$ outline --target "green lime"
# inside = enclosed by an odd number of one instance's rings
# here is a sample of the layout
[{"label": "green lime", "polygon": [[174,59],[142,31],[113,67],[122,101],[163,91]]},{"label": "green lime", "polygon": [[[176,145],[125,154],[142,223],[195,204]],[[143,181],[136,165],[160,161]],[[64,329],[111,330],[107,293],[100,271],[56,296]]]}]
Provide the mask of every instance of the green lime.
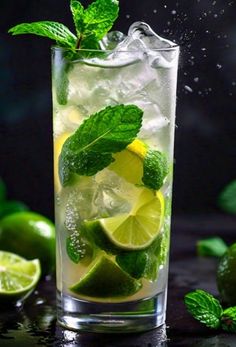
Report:
[{"label": "green lime", "polygon": [[100,223],[104,231],[113,244],[120,248],[128,250],[134,250],[143,249],[149,246],[158,235],[162,226],[164,217],[164,197],[160,191],[157,192],[144,188],[140,190],[140,194],[135,205],[130,213],[125,213],[112,217],[100,219]]},{"label": "green lime", "polygon": [[1,249],[7,251],[15,253],[29,260],[39,258],[41,263],[43,273],[45,274],[53,271],[55,264],[55,229],[53,223],[42,215],[31,212],[18,212],[3,218],[0,222],[0,241]]},{"label": "green lime", "polygon": [[94,246],[99,248],[111,254],[115,254],[119,253],[119,248],[118,248],[114,245],[113,244],[104,232],[99,220],[89,220],[91,221],[86,221],[83,223],[82,230],[82,234],[84,238],[88,240],[93,247],[94,249]]},{"label": "green lime", "polygon": [[79,282],[73,285],[70,289],[73,292],[80,295],[85,296],[96,298],[114,298],[125,297],[133,295],[139,290],[141,289],[141,283],[132,277],[113,262],[111,259],[104,255],[97,258],[91,265],[87,273],[81,278]]},{"label": "green lime", "polygon": [[220,294],[223,300],[224,301],[228,303],[230,305],[236,305],[236,243],[234,243],[234,244],[230,246],[226,252],[222,257],[219,263],[218,269],[217,272],[217,283]]},{"label": "green lime", "polygon": [[27,260],[15,254],[7,252],[0,251],[0,300],[3,302],[16,301],[20,299],[24,299],[34,288],[39,280],[41,272],[39,259],[35,259],[31,261],[27,261]]}]

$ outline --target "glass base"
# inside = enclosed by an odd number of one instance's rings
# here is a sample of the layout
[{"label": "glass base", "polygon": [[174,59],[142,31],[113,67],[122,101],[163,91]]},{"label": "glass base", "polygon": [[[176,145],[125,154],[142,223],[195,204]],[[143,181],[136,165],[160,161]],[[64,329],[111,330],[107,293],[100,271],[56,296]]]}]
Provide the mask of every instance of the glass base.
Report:
[{"label": "glass base", "polygon": [[118,303],[112,303],[108,304],[104,303],[95,303],[77,299],[58,291],[57,294],[57,311],[59,324],[67,329],[75,331],[81,331],[107,333],[123,333],[140,332],[150,330],[165,324],[166,298],[166,291],[158,294],[154,297],[132,302]]}]

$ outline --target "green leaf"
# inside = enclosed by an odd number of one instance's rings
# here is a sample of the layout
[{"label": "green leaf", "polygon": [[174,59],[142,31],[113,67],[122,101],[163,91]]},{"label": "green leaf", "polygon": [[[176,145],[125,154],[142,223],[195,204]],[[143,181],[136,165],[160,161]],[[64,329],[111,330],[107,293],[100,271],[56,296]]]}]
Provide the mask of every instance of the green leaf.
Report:
[{"label": "green leaf", "polygon": [[76,263],[77,265],[80,262],[81,258],[81,253],[80,248],[79,248],[75,238],[72,234],[72,236],[68,237],[66,241],[66,246],[67,254],[72,262]]},{"label": "green leaf", "polygon": [[0,219],[1,219],[6,216],[17,212],[20,212],[29,210],[28,206],[26,206],[23,202],[17,201],[13,201],[13,200],[11,201],[5,201],[1,202],[0,207]]},{"label": "green leaf", "polygon": [[236,179],[228,184],[220,194],[219,196],[218,203],[221,209],[226,212],[230,214],[236,214]]},{"label": "green leaf", "polygon": [[142,180],[145,185],[146,186],[150,188],[155,190],[159,190],[162,186],[164,182],[164,180],[168,173],[168,165],[166,157],[164,154],[158,151],[154,150],[148,150],[148,151],[144,159],[144,171]]},{"label": "green leaf", "polygon": [[75,48],[77,43],[77,39],[75,35],[64,25],[60,23],[51,21],[41,21],[39,22],[27,23],[23,23],[15,26],[8,31],[10,33],[13,35],[28,34],[34,34],[40,36],[46,37],[54,40],[60,45],[64,47]]},{"label": "green leaf", "polygon": [[216,299],[210,294],[202,290],[197,290],[189,293],[185,295],[185,304],[189,313],[191,313],[194,318],[204,324],[208,327],[214,329],[218,329],[221,324],[221,318],[223,311],[221,306],[218,300]]},{"label": "green leaf", "polygon": [[83,31],[84,26],[83,22],[84,12],[84,8],[80,1],[76,0],[71,0],[70,3],[70,7],[73,17],[74,23],[76,28],[78,39]]},{"label": "green leaf", "polygon": [[97,0],[93,2],[89,5],[87,9],[84,8],[79,1],[75,0],[71,0],[70,6],[74,21],[78,37],[78,48],[89,49],[100,49],[99,42],[108,32],[112,27],[114,23],[118,16],[119,10],[119,2],[116,0]]},{"label": "green leaf", "polygon": [[201,240],[197,242],[197,252],[199,256],[207,256],[220,257],[225,253],[228,248],[224,241],[221,238],[217,237],[214,237],[202,240]]},{"label": "green leaf", "polygon": [[222,329],[228,332],[232,333],[236,333],[236,307],[231,307],[225,310],[224,310],[222,315],[221,320]]},{"label": "green leaf", "polygon": [[5,184],[3,180],[0,178],[0,203],[2,203],[6,198],[7,193],[7,189]]},{"label": "green leaf", "polygon": [[134,251],[130,252],[124,252],[116,256],[116,261],[121,268],[126,272],[133,277],[137,279],[139,279],[144,276],[148,261],[148,256],[147,252],[143,251]]},{"label": "green leaf", "polygon": [[66,186],[69,182],[73,173],[84,176],[92,176],[109,165],[110,163],[114,161],[112,154],[118,152],[127,147],[127,145],[133,141],[137,135],[141,127],[142,121],[143,111],[134,105],[118,105],[112,107],[110,106],[95,114],[86,119],[74,134],[65,141],[59,159],[59,175],[62,186]]}]

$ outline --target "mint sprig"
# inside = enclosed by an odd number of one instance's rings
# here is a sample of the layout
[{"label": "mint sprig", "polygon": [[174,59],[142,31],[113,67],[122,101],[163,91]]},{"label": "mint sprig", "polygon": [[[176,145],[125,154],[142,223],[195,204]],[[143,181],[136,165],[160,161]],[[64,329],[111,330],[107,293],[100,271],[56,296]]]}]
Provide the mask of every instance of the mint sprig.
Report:
[{"label": "mint sprig", "polygon": [[65,25],[57,22],[49,21],[43,21],[19,24],[11,28],[9,31],[12,35],[29,34],[33,34],[46,37],[56,41],[56,43],[60,46],[68,48],[74,51],[78,48],[89,49],[99,49],[99,42],[107,33],[112,27],[118,16],[119,10],[119,2],[116,0],[95,0],[86,10],[78,0],[70,0],[70,7],[76,29],[77,36],[72,33]]},{"label": "mint sprig", "polygon": [[218,329],[221,324],[221,318],[223,311],[219,301],[210,294],[202,290],[198,289],[198,290],[186,294],[184,299],[188,312],[191,313],[194,318],[200,321],[200,322],[213,329]]},{"label": "mint sprig", "polygon": [[135,105],[117,105],[113,107],[109,106],[99,112],[92,115],[84,121],[74,134],[65,141],[59,159],[59,175],[62,186],[68,185],[73,174],[85,176],[92,176],[109,165],[114,161],[112,154],[120,151],[126,148],[136,137],[142,125],[142,121],[143,111]]},{"label": "mint sprig", "polygon": [[200,240],[197,243],[197,252],[199,256],[219,257],[220,257],[225,253],[228,248],[224,241],[221,238],[217,237],[211,237],[211,238]]},{"label": "mint sprig", "polygon": [[60,23],[56,22],[48,21],[39,21],[41,22],[25,23],[19,24],[10,29],[11,30],[7,31],[13,35],[28,34],[34,34],[40,36],[46,37],[56,41],[57,44],[63,47],[74,48],[77,43],[77,39],[75,35],[64,25]]},{"label": "mint sprig", "polygon": [[223,309],[219,301],[215,297],[203,290],[198,289],[185,295],[184,301],[188,311],[194,318],[204,324],[208,327],[213,329],[217,329],[221,328],[225,331],[232,333],[236,333],[236,307],[230,307],[224,310]]},{"label": "mint sprig", "polygon": [[222,315],[221,318],[222,329],[226,331],[231,333],[235,333],[236,331],[236,307],[231,307],[225,310],[224,310]]}]

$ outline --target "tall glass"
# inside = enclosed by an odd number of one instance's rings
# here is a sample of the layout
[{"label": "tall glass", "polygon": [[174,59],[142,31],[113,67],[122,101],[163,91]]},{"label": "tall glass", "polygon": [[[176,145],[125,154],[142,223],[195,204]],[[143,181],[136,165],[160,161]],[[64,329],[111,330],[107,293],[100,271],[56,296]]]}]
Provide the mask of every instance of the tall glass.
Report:
[{"label": "tall glass", "polygon": [[177,46],[154,50],[150,54],[134,51],[116,51],[115,55],[108,51],[78,51],[74,55],[61,48],[53,48],[52,55],[53,81],[54,141],[55,175],[55,208],[57,239],[57,286],[58,320],[60,324],[69,329],[99,332],[131,332],[148,330],[161,325],[165,322],[170,228],[176,96],[177,73],[179,50]]}]

